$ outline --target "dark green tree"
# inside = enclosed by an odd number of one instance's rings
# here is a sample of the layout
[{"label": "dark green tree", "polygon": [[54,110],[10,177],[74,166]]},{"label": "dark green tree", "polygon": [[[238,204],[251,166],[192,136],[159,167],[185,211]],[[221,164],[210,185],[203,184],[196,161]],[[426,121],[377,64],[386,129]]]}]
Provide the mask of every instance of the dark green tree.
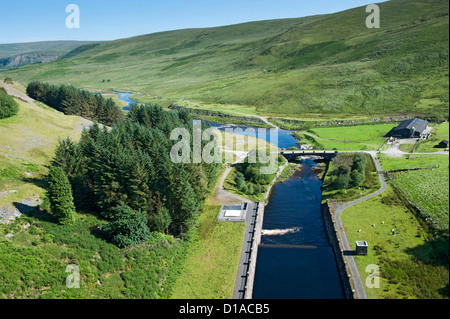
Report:
[{"label": "dark green tree", "polygon": [[353,170],[357,170],[358,171],[362,174],[365,174],[365,170],[367,162],[366,157],[362,154],[356,153],[353,158],[353,167],[352,165]]},{"label": "dark green tree", "polygon": [[132,209],[128,206],[125,205],[116,207],[110,210],[109,214],[113,219],[105,230],[109,233],[111,242],[119,247],[123,248],[138,244],[148,240],[151,235],[150,231],[147,225],[147,219],[144,213]]},{"label": "dark green tree", "polygon": [[346,189],[349,187],[350,183],[350,178],[351,168],[347,165],[345,164],[338,167],[335,178],[334,179],[334,188],[337,189]]},{"label": "dark green tree", "polygon": [[71,186],[67,177],[61,167],[57,166],[51,166],[48,176],[48,195],[50,203],[50,207],[53,214],[57,219],[60,224],[65,225],[69,225],[75,223],[75,217],[76,213],[74,203]]},{"label": "dark green tree", "polygon": [[9,96],[3,88],[0,88],[0,119],[10,117],[17,114],[19,109],[19,106],[17,102],[10,96]]},{"label": "dark green tree", "polygon": [[167,232],[167,231],[169,227],[172,222],[172,217],[171,219],[170,213],[168,209],[164,207],[162,207],[156,214],[152,216],[151,222],[152,226],[152,229],[159,232]]},{"label": "dark green tree", "polygon": [[353,170],[350,175],[351,177],[351,186],[354,187],[361,185],[364,181],[366,176],[357,170]]}]

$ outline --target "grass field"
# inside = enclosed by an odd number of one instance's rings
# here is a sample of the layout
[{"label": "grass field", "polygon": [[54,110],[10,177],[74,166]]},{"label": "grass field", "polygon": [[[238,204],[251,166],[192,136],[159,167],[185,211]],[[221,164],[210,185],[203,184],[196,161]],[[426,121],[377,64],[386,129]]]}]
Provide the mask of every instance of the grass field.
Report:
[{"label": "grass field", "polygon": [[414,205],[418,207],[438,225],[440,229],[448,231],[449,223],[449,203],[448,199],[449,187],[449,155],[410,155],[402,157],[389,157],[383,154],[379,154],[380,162],[384,171],[421,168],[424,170],[390,173],[396,185],[400,188],[403,193]]},{"label": "grass field", "polygon": [[[341,127],[333,127],[315,128],[311,129],[306,133],[312,133],[309,138],[310,140],[313,139],[313,143],[317,148],[321,148],[329,150],[335,149],[352,151],[361,150],[378,150],[386,140],[385,136],[391,129],[395,127],[395,124],[381,124],[377,125],[365,125]],[[308,139],[307,134],[303,134],[306,144]],[[303,135],[300,131],[299,135]]]},{"label": "grass field", "polygon": [[431,168],[436,165],[443,169],[448,169],[449,161],[449,155],[422,154],[416,155],[414,154],[410,155],[406,155],[402,157],[391,157],[381,153],[378,156],[381,165],[384,171],[387,171],[403,169],[426,168]]},{"label": "grass field", "polygon": [[208,205],[200,218],[198,230],[183,266],[180,271],[180,275],[173,286],[173,292],[170,297],[174,299],[231,299],[233,296],[233,290],[243,242],[245,227],[245,223],[236,223],[218,222],[217,218],[221,205]]},{"label": "grass field", "polygon": [[[356,256],[355,258],[363,284],[370,272],[366,272],[366,266],[373,264],[380,268],[380,288],[365,289],[369,299],[433,299],[448,298],[448,284],[449,280],[448,261],[444,259],[448,254],[448,239],[428,240],[422,228],[410,211],[403,206],[402,202],[398,200],[390,185],[387,191],[383,194],[351,207],[345,210],[341,217],[348,239],[354,250],[354,241],[361,240],[367,241],[369,245],[369,252],[367,256]],[[390,232],[395,228],[395,236]]]},{"label": "grass field", "polygon": [[415,171],[400,172],[391,174],[393,180],[406,195],[408,199],[423,211],[431,220],[437,224],[440,229],[448,231],[449,227],[449,177],[448,166],[441,169],[430,169]]}]

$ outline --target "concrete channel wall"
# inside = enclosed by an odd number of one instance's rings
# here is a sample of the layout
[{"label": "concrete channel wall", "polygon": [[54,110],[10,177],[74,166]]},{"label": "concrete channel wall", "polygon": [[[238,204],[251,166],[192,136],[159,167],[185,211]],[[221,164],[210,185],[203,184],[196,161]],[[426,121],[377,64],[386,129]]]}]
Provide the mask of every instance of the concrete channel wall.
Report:
[{"label": "concrete channel wall", "polygon": [[254,206],[248,209],[246,219],[246,228],[239,266],[233,294],[233,299],[252,299],[258,249],[261,239],[266,201],[270,194],[271,190],[289,163],[287,160],[284,165],[282,165],[267,190],[265,194],[263,202],[249,204]]},{"label": "concrete channel wall", "polygon": [[241,252],[241,256],[234,288],[233,299],[251,299],[252,297],[253,288],[258,248],[261,238],[262,221],[264,216],[264,203],[250,203],[247,211],[246,222],[246,227],[243,246]]},{"label": "concrete channel wall", "polygon": [[341,277],[341,281],[343,286],[345,298],[348,299],[355,299],[354,290],[351,283],[351,278],[350,273],[347,268],[347,265],[344,259],[344,250],[338,237],[335,223],[332,216],[328,202],[323,204],[322,205],[322,212],[324,219],[327,233],[332,247],[334,252],[338,267],[339,273]]},{"label": "concrete channel wall", "polygon": [[261,234],[264,216],[265,202],[259,202],[258,207],[254,229],[254,234],[252,244],[248,271],[248,275],[244,297],[244,299],[252,299],[254,283],[258,248],[261,241]]}]

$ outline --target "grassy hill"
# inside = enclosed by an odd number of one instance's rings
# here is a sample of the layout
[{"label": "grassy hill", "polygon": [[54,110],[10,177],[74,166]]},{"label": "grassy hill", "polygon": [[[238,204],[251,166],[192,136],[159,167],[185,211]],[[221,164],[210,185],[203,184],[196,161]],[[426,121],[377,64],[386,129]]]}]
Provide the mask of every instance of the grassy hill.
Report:
[{"label": "grassy hill", "polygon": [[97,90],[113,89],[134,92],[134,99],[145,102],[166,98],[176,100],[187,100],[214,108],[227,109],[228,105],[238,105],[239,112],[253,114],[302,117],[308,115],[323,115],[338,114],[342,117],[357,114],[376,116],[405,114],[434,116],[448,119],[448,0],[393,0],[379,4],[381,15],[381,29],[367,29],[365,6],[333,14],[294,19],[262,21],[208,29],[190,29],[158,33],[79,47],[64,59],[41,65],[28,66],[16,70],[0,71],[0,75],[24,82],[35,80],[72,84],[79,87]]},{"label": "grassy hill", "polygon": [[[43,175],[47,173],[47,168],[54,155],[54,151],[59,139],[69,137],[77,141],[84,127],[88,127],[93,123],[78,116],[67,116],[41,103],[34,105],[16,98],[19,105],[19,113],[13,117],[0,120],[0,193],[0,206],[4,204],[19,200],[32,194],[43,195],[45,191],[41,182]],[[24,91],[23,87],[16,83],[12,86],[19,91]],[[15,191],[6,197],[8,191]]]},{"label": "grassy hill", "polygon": [[[105,221],[95,214],[79,211],[76,223],[70,226],[61,226],[56,223],[51,215],[44,210],[31,208],[45,199],[45,178],[59,138],[70,137],[74,140],[78,140],[83,128],[93,123],[77,116],[67,116],[41,103],[32,104],[16,98],[19,105],[19,113],[12,117],[0,120],[0,214],[16,209],[20,210],[22,216],[9,224],[0,223],[0,299],[38,299],[42,298],[109,299],[113,298],[144,299],[167,296],[167,280],[168,266],[174,264],[175,255],[185,249],[181,242],[170,236],[155,233],[149,241],[130,249],[122,250],[101,238],[95,230],[104,225]],[[67,266],[76,263],[80,272],[80,289],[70,289],[66,286]],[[13,83],[9,89],[19,93],[26,90],[17,83]]]}]

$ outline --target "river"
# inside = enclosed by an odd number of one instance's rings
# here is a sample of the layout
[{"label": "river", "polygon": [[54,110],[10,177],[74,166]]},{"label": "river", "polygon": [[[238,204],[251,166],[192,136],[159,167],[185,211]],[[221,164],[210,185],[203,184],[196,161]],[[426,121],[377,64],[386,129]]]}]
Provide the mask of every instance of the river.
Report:
[{"label": "river", "polygon": [[131,99],[130,100],[130,95],[131,97],[132,93],[125,93],[114,91],[115,93],[119,94],[119,99],[124,101],[128,103],[128,105],[124,107],[123,106],[123,110],[130,110],[131,106],[134,104],[138,103],[138,102]]},{"label": "river", "polygon": [[317,177],[318,170],[313,160],[304,160],[301,167],[285,182],[276,184],[272,189],[264,215],[263,228],[264,232],[270,234],[262,236],[257,258],[253,293],[253,299],[344,299],[344,293],[333,249],[330,244],[321,210],[321,180]]},{"label": "river", "polygon": [[[344,299],[344,293],[334,253],[327,234],[321,210],[322,182],[318,177],[318,170],[313,160],[303,160],[301,167],[285,182],[276,184],[272,189],[264,214],[263,229],[265,233],[261,240],[261,244],[258,249],[253,295],[253,299]],[[278,147],[282,148],[297,147],[297,140],[291,135],[292,131],[278,129]],[[269,130],[262,136],[255,135],[257,128],[248,131],[249,126],[240,126],[245,129],[239,134],[261,138],[270,142]],[[128,97],[132,94],[118,92],[122,100],[129,102],[128,109],[135,102]],[[208,124],[221,130],[237,126],[212,123]]]},{"label": "river", "polygon": [[[266,129],[264,135],[258,135],[258,128],[250,126],[244,125],[236,125],[222,124],[210,122],[206,122],[211,126],[224,131],[228,128],[236,128],[238,127],[242,128],[242,131],[236,131],[236,134],[254,137],[260,138],[264,140],[272,143],[276,145],[277,147],[286,149],[293,146],[297,147],[299,146],[295,143],[299,141],[292,136],[293,131],[285,130],[281,129],[277,129],[277,141],[271,141],[270,136],[270,130]],[[139,103],[129,98],[133,93],[126,93],[115,91],[115,93],[119,94],[119,99],[124,101],[129,104],[122,109],[124,110],[130,110],[132,105],[137,103]]]}]

